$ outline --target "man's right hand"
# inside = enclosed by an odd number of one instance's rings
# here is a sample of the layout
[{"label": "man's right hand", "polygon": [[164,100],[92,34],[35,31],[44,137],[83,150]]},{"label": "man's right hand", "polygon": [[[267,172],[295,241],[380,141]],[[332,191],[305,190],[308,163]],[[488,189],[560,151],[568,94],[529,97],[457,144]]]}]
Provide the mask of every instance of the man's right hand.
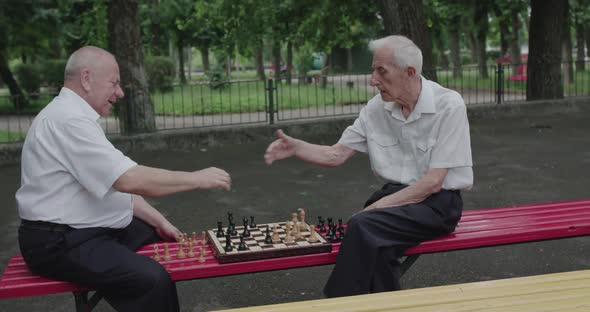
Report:
[{"label": "man's right hand", "polygon": [[210,167],[198,171],[194,171],[193,174],[194,174],[200,189],[210,189],[219,188],[224,189],[229,191],[231,188],[231,178],[229,174],[225,171],[221,169],[214,167]]},{"label": "man's right hand", "polygon": [[285,134],[280,128],[276,133],[278,139],[271,143],[267,149],[264,156],[265,162],[269,165],[276,160],[279,160],[291,157],[295,155],[297,140]]}]

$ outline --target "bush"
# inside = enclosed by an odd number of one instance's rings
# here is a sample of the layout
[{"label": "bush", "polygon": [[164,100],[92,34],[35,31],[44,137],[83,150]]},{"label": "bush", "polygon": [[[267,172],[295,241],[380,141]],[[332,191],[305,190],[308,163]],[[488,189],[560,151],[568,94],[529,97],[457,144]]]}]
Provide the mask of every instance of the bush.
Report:
[{"label": "bush", "polygon": [[227,77],[225,72],[222,67],[218,66],[216,66],[216,67],[205,74],[207,75],[209,82],[209,86],[212,90],[216,90],[223,89],[226,87],[227,83]]},{"label": "bush", "polygon": [[27,92],[27,94],[33,98],[37,97],[40,91],[41,82],[42,82],[39,65],[35,64],[20,64],[16,66],[14,71],[18,82],[23,89]]},{"label": "bush", "polygon": [[42,83],[54,91],[58,91],[63,84],[64,80],[64,73],[66,64],[66,60],[47,60],[41,64],[40,69],[42,79]]},{"label": "bush", "polygon": [[151,90],[158,90],[164,92],[172,91],[172,87],[175,75],[175,66],[173,60],[167,57],[161,56],[155,56],[151,57],[147,57],[145,61],[148,81]]}]

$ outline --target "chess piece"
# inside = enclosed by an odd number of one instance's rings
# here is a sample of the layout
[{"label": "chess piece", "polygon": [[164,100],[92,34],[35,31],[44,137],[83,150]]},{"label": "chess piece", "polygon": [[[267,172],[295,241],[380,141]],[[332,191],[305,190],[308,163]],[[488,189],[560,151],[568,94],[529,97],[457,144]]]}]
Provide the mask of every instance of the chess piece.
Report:
[{"label": "chess piece", "polygon": [[219,237],[224,237],[225,235],[225,234],[222,227],[222,221],[218,221],[217,223],[218,227],[216,235],[216,237],[221,238]]},{"label": "chess piece", "polygon": [[293,234],[295,240],[299,240],[302,239],[301,229],[299,221],[297,221],[293,226],[294,234],[294,236]]},{"label": "chess piece", "polygon": [[169,251],[169,248],[168,243],[164,243],[164,254],[163,258],[166,262],[167,261],[171,260],[171,255]]},{"label": "chess piece", "polygon": [[280,235],[278,232],[277,224],[274,224],[272,238],[272,243],[279,243],[281,242]]},{"label": "chess piece", "polygon": [[197,240],[196,236],[196,232],[192,232],[192,238],[193,242],[197,243],[196,242]]},{"label": "chess piece", "polygon": [[229,223],[232,223],[233,219],[233,213],[231,212],[227,212],[228,219]]},{"label": "chess piece", "polygon": [[292,213],[291,215],[292,217],[291,221],[294,225],[295,222],[297,222],[297,213]]},{"label": "chess piece", "polygon": [[270,226],[268,225],[267,224],[265,234],[265,238],[264,243],[269,245],[273,243],[272,238],[270,232]]},{"label": "chess piece", "polygon": [[320,216],[318,217],[318,221],[319,229],[320,233],[324,233],[326,232],[325,225],[325,220]]},{"label": "chess piece", "polygon": [[308,226],[305,222],[305,210],[302,208],[300,208],[298,209],[299,213],[299,229],[303,231],[309,230],[307,229],[309,228]]},{"label": "chess piece", "polygon": [[345,231],[342,220],[340,217],[338,220],[338,226],[337,230],[338,234],[338,240],[343,240],[344,238]]},{"label": "chess piece", "polygon": [[228,231],[225,236],[226,242],[226,244],[224,250],[227,252],[231,252],[233,249],[233,247],[231,243],[231,236]]},{"label": "chess piece", "polygon": [[244,236],[242,235],[240,235],[240,242],[238,246],[238,251],[244,251],[248,249],[246,245],[244,240]]},{"label": "chess piece", "polygon": [[330,222],[332,221],[329,219],[328,219],[329,221],[328,226],[328,230],[326,235],[326,239],[327,239],[331,241],[337,240],[336,239],[335,227],[334,224]]},{"label": "chess piece", "polygon": [[183,243],[179,243],[178,246],[179,247],[179,251],[177,253],[177,258],[181,259],[186,258],[186,253],[185,255]]},{"label": "chess piece", "polygon": [[313,243],[318,241],[318,237],[316,236],[316,232],[315,225],[310,224],[309,226],[310,228],[310,233],[309,242]]},{"label": "chess piece", "polygon": [[249,219],[245,218],[243,220],[243,227],[244,227],[243,231],[241,235],[244,237],[250,237],[250,231],[248,229],[248,220]]},{"label": "chess piece", "polygon": [[206,231],[202,231],[201,234],[201,245],[205,246],[208,242],[207,235],[206,236]]},{"label": "chess piece", "polygon": [[194,248],[194,241],[191,236],[191,238],[189,238],[188,246],[189,245],[188,257],[192,258],[195,257]]},{"label": "chess piece", "polygon": [[227,229],[227,234],[228,232],[231,236],[235,236],[237,235],[237,231],[234,223],[232,222],[234,221],[230,221],[229,225]]},{"label": "chess piece", "polygon": [[157,244],[154,244],[153,248],[154,254],[152,258],[156,261],[158,262],[161,261],[161,258],[159,254],[159,248]]},{"label": "chess piece", "polygon": [[250,227],[251,229],[255,229],[257,226],[254,220],[254,216],[250,216]]},{"label": "chess piece", "polygon": [[204,247],[202,245],[200,248],[200,254],[198,260],[201,263],[205,262],[206,251]]},{"label": "chess piece", "polygon": [[288,221],[286,223],[286,234],[283,241],[287,243],[293,242],[294,240],[291,234],[292,226],[291,228],[291,223],[292,222]]}]

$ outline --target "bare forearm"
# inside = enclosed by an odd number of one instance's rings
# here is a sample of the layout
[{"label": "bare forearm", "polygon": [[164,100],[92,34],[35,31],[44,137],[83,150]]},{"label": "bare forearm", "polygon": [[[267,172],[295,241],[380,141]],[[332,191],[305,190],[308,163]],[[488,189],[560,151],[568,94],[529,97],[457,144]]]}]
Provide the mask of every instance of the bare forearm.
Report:
[{"label": "bare forearm", "polygon": [[448,170],[446,169],[431,169],[426,175],[415,183],[393,194],[384,197],[365,209],[393,207],[422,202],[424,200],[431,195],[440,191],[443,182]]},{"label": "bare forearm", "polygon": [[113,185],[117,191],[146,196],[154,197],[167,195],[179,192],[199,189],[220,188],[229,190],[231,185],[231,179],[225,171],[213,167],[193,172],[174,171],[138,165],[130,169],[118,178]]},{"label": "bare forearm", "polygon": [[332,167],[338,166],[342,164],[352,156],[355,152],[355,151],[344,146],[337,144],[332,146],[318,145],[299,140],[298,139],[295,151],[295,156],[300,159],[309,163],[321,166]]},{"label": "bare forearm", "polygon": [[148,203],[147,203],[143,197],[137,195],[133,195],[134,202],[133,209],[134,216],[142,220],[155,228],[159,228],[163,226],[167,221],[165,217],[157,210]]}]

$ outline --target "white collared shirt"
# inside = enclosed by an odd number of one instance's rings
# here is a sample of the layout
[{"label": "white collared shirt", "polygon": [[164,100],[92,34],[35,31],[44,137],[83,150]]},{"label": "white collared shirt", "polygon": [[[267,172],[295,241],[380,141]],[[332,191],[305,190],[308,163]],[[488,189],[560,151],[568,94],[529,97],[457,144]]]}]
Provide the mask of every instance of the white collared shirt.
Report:
[{"label": "white collared shirt", "polygon": [[448,173],[442,185],[443,189],[470,189],[473,183],[472,159],[469,128],[465,104],[461,96],[455,91],[443,87],[422,77],[422,88],[416,106],[407,119],[403,117],[400,104],[392,102],[384,102],[380,94],[373,97],[361,111],[355,122],[344,131],[338,143],[360,152],[368,153],[373,171],[375,175],[388,181],[411,185],[424,176],[430,168],[449,168]]},{"label": "white collared shirt", "polygon": [[20,217],[27,220],[38,220],[70,225],[75,228],[100,227],[123,228],[131,222],[133,214],[133,195],[119,192],[112,188],[113,183],[126,171],[137,164],[124,155],[109,142],[97,121],[100,116],[91,106],[73,91],[64,87],[57,96],[37,115],[28,132],[22,150],[21,173],[21,186],[15,195]]}]

